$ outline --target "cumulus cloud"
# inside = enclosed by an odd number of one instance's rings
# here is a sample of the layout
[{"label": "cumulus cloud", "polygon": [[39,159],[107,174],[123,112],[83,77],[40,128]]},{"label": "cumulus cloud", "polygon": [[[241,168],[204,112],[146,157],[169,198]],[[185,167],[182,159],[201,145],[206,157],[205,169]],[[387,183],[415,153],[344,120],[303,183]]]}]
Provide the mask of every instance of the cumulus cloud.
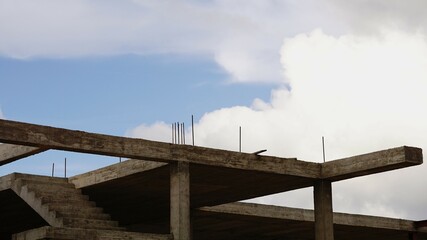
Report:
[{"label": "cumulus cloud", "polygon": [[171,141],[171,126],[163,122],[157,122],[151,125],[142,124],[130,130],[126,133],[126,136],[131,137],[140,137],[149,140],[167,142]]},{"label": "cumulus cloud", "polygon": [[317,14],[323,5],[317,1],[309,0],[299,4],[292,1],[226,1],[222,0],[206,1],[156,1],[134,0],[99,2],[84,0],[44,0],[36,2],[29,0],[0,0],[0,55],[8,57],[21,58],[62,58],[127,54],[196,54],[211,58],[230,74],[230,81],[239,82],[279,82],[283,80],[279,60],[280,56],[278,52],[283,36],[291,35],[314,28],[321,22],[327,25],[336,25],[326,14]]},{"label": "cumulus cloud", "polygon": [[199,1],[169,1],[133,0],[98,2],[83,0],[44,0],[36,2],[29,0],[0,0],[0,56],[19,58],[62,58],[127,54],[196,54],[211,58],[230,75],[230,81],[239,82],[282,82],[286,80],[281,73],[279,49],[284,36],[291,36],[320,27],[335,35],[353,31],[364,33],[376,32],[380,27],[399,27],[423,31],[427,23],[427,18],[423,11],[427,5],[423,0],[404,1],[393,0],[359,1],[314,0],[298,1],[289,0],[285,1],[227,1],[223,0]]},{"label": "cumulus cloud", "polygon": [[4,116],[2,111],[0,107],[0,119],[4,119]]},{"label": "cumulus cloud", "polygon": [[358,1],[351,1],[329,0],[338,17],[346,21],[346,25],[358,33],[376,34],[379,28],[394,28],[403,29],[411,31],[424,30],[427,25],[427,18],[424,11],[427,6],[427,2],[422,0],[398,1],[400,0],[382,0],[368,1],[364,0]]},{"label": "cumulus cloud", "polygon": [[[237,126],[242,126],[248,138],[259,139],[260,135],[265,135],[267,145],[276,146],[277,138],[283,138],[279,147],[270,149],[273,154],[284,155],[296,155],[308,160],[320,160],[321,155],[312,151],[304,152],[306,148],[318,149],[320,136],[327,136],[329,148],[337,149],[329,153],[329,158],[337,158],[366,151],[371,151],[385,146],[384,141],[389,146],[394,146],[403,142],[400,133],[407,137],[406,141],[421,138],[409,130],[422,126],[425,114],[414,107],[426,101],[424,91],[426,87],[427,44],[422,34],[408,34],[401,32],[389,32],[384,34],[381,39],[348,35],[337,37],[330,36],[317,29],[309,34],[302,34],[285,40],[282,50],[282,61],[286,76],[290,81],[292,89],[274,89],[269,103],[256,99],[252,107],[236,107],[218,110],[207,114],[200,119],[198,134],[208,146],[220,146],[225,148],[235,142],[231,136],[236,132]],[[368,146],[361,145],[368,134],[375,134]],[[259,141],[247,144],[248,151],[257,150]],[[268,136],[278,136],[274,139],[268,141]],[[282,146],[289,146],[288,150]],[[220,127],[217,123],[223,123]]]},{"label": "cumulus cloud", "polygon": [[[262,149],[268,149],[268,154],[286,157],[297,157],[302,160],[322,162],[321,136],[326,136],[326,155],[329,160],[405,145],[412,145],[427,149],[427,137],[422,133],[427,131],[427,115],[424,110],[427,96],[424,92],[427,86],[427,42],[423,34],[398,31],[384,31],[381,37],[346,35],[336,37],[329,35],[318,29],[308,34],[301,34],[294,37],[285,39],[281,51],[281,61],[285,74],[291,85],[291,89],[279,88],[272,91],[270,101],[255,100],[252,107],[240,106],[221,109],[204,114],[196,125],[196,145],[234,150],[238,150],[238,128],[242,125],[242,151],[252,152]],[[398,217],[423,218],[427,213],[423,204],[427,201],[427,193],[420,191],[422,179],[426,179],[425,175],[426,167],[421,166],[342,182],[334,184],[334,210]],[[292,195],[285,194],[255,200],[262,203],[287,204],[303,207],[312,207],[311,189]]]}]

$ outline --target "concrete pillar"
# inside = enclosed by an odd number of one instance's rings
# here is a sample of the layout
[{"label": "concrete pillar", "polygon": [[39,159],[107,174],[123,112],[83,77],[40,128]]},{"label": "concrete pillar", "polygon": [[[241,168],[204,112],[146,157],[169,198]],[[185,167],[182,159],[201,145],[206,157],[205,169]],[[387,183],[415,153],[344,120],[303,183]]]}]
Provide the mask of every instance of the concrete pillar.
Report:
[{"label": "concrete pillar", "polygon": [[408,240],[417,240],[418,238],[417,237],[417,233],[415,232],[411,233],[409,233],[408,236]]},{"label": "concrete pillar", "polygon": [[315,240],[334,240],[333,220],[332,197],[332,189],[331,182],[326,180],[317,180],[314,185],[314,201],[315,223]]},{"label": "concrete pillar", "polygon": [[170,177],[170,231],[174,240],[190,240],[191,238],[190,208],[190,182],[189,163],[185,162],[179,162],[171,164]]}]

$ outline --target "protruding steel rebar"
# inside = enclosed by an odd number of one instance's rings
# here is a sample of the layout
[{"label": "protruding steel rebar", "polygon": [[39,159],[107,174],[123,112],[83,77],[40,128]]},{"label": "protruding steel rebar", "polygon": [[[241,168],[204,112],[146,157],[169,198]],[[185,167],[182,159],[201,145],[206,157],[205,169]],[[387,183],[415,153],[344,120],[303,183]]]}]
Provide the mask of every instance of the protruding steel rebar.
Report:
[{"label": "protruding steel rebar", "polygon": [[253,153],[254,155],[258,155],[262,153],[267,151],[265,148],[264,150],[260,150]]},{"label": "protruding steel rebar", "polygon": [[239,126],[239,152],[241,152],[242,141],[241,136],[241,126]]},{"label": "protruding steel rebar", "polygon": [[180,136],[181,138],[180,133],[180,124],[181,123],[177,122],[177,128],[178,142],[176,143],[180,144],[181,141]]},{"label": "protruding steel rebar", "polygon": [[[185,124],[184,122],[180,123],[181,122],[175,122],[171,124],[172,131],[171,136],[172,140],[172,144],[184,144],[186,143],[186,139]],[[193,146],[194,144],[194,130],[192,130],[193,134]]]},{"label": "protruding steel rebar", "polygon": [[194,146],[195,145],[194,132],[194,119],[193,115],[191,115],[191,119],[192,129],[192,145]]},{"label": "protruding steel rebar", "polygon": [[325,149],[324,138],[322,135],[322,141],[323,155],[323,161],[325,164]]},{"label": "protruding steel rebar", "polygon": [[182,126],[182,137],[183,135],[182,139],[183,137],[183,142],[181,143],[185,144],[185,125],[183,121]]}]

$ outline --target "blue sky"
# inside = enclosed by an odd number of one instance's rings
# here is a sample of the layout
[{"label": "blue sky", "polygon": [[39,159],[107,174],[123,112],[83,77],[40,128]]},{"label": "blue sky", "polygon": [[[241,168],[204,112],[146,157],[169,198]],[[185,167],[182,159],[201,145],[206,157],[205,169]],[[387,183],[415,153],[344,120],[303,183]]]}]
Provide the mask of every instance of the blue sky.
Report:
[{"label": "blue sky", "polygon": [[[159,121],[167,123],[184,122],[189,125],[193,114],[196,122],[205,112],[237,105],[250,105],[254,98],[269,99],[272,84],[245,84],[231,83],[227,74],[214,62],[204,58],[172,55],[121,55],[119,56],[74,58],[70,59],[28,59],[0,58],[0,70],[2,77],[2,87],[0,91],[0,100],[4,117],[13,120],[51,126],[123,136],[130,130],[142,123],[151,124]],[[4,174],[16,171],[50,175],[52,163],[56,164],[55,171],[59,176],[63,176],[64,158],[68,158],[68,175],[72,175],[101,167],[119,161],[114,158],[109,158],[58,151],[49,151],[3,167],[0,172]],[[35,168],[32,163],[37,163]]]},{"label": "blue sky", "polygon": [[[170,123],[180,121],[189,124],[191,115],[195,115],[196,145],[233,150],[238,150],[238,128],[242,125],[243,151],[248,153],[267,148],[267,154],[317,162],[322,161],[321,136],[326,138],[326,159],[330,160],[405,145],[427,148],[427,115],[423,109],[427,109],[427,31],[426,2],[422,0],[401,1],[397,0],[349,1],[332,0],[276,1],[220,0],[198,1],[193,0],[173,1],[129,0],[118,1],[56,0],[33,1],[29,0],[0,0],[0,116],[7,119],[66,128],[162,141],[170,140]],[[423,166],[360,178],[334,184],[334,208],[339,211],[421,219],[427,217],[427,194],[422,184],[427,178],[427,167]],[[56,165],[58,175],[62,175],[64,157],[68,159],[69,176],[117,162],[115,158],[50,151],[0,167],[0,175],[16,171],[49,175],[52,162]],[[293,194],[268,197],[256,201],[271,204],[312,208],[312,195],[309,189]]]},{"label": "blue sky", "polygon": [[2,105],[2,111],[6,118],[15,120],[118,135],[123,135],[127,130],[136,126],[142,122],[151,123],[158,121],[172,122],[177,121],[188,121],[193,113],[196,118],[204,113],[220,108],[238,105],[250,105],[253,99],[257,97],[268,100],[272,85],[260,84],[252,84],[242,85],[228,82],[228,75],[213,62],[206,59],[164,55],[139,56],[135,55],[124,55],[120,56],[68,59],[29,59],[24,60],[5,58],[0,58],[0,71],[2,75],[2,87],[0,91],[0,101]]}]

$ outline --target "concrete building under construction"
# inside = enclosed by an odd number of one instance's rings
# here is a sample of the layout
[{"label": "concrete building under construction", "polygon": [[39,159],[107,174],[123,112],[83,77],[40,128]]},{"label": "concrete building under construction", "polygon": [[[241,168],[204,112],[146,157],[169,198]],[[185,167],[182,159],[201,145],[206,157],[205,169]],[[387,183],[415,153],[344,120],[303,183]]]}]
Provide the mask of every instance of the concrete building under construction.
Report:
[{"label": "concrete building under construction", "polygon": [[[191,240],[241,240],[285,240],[289,239],[344,240],[376,239],[399,240],[427,239],[427,221],[416,221],[332,212],[332,184],[338,181],[422,164],[422,149],[405,146],[322,163],[305,162],[292,158],[284,158],[206,148],[188,145],[164,143],[138,139],[105,135],[4,120],[0,121],[0,166],[43,151],[56,150],[120,157],[130,159],[107,167],[68,178],[61,178],[15,173],[0,177],[0,239],[28,240],[51,239],[95,239]],[[238,202],[244,200],[313,186],[314,210],[280,207]]]}]

